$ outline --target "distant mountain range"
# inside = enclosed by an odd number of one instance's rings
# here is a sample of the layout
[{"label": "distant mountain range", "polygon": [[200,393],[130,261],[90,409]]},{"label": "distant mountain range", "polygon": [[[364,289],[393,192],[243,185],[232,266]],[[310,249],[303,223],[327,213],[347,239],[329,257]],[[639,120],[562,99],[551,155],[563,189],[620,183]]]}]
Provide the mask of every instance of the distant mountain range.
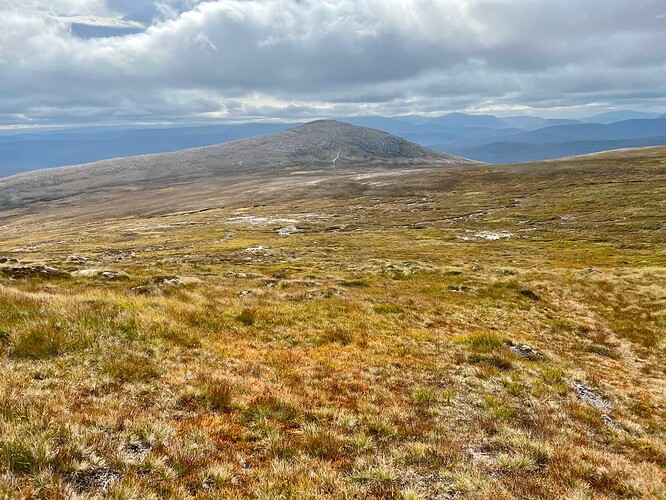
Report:
[{"label": "distant mountain range", "polygon": [[[410,115],[398,117],[340,117],[341,121],[384,131],[428,147],[491,163],[508,163],[539,160],[611,149],[666,144],[666,114],[662,115],[632,111],[614,111],[576,120],[550,119],[526,115],[503,117],[454,113],[433,117]],[[81,128],[56,131],[46,130],[0,135],[0,178],[29,170],[92,162],[104,159],[162,152],[171,152],[189,148],[214,145],[281,131],[298,124],[260,123],[181,127],[110,129]]]},{"label": "distant mountain range", "polygon": [[607,124],[588,123],[553,126],[507,135],[497,140],[477,140],[461,141],[456,144],[446,143],[430,146],[440,150],[445,149],[452,153],[482,161],[493,163],[509,163],[534,161],[583,154],[622,148],[662,145],[666,145],[666,119],[636,119]]}]

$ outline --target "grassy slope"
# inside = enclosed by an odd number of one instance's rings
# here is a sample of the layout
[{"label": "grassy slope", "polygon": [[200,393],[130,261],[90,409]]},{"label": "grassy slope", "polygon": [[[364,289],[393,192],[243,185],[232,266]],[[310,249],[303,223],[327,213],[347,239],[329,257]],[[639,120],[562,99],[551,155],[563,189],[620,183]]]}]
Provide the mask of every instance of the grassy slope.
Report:
[{"label": "grassy slope", "polygon": [[[365,182],[348,178],[324,181],[325,198],[296,196],[254,207],[256,201],[187,214],[48,224],[30,216],[3,222],[0,255],[71,271],[92,268],[125,272],[128,277],[0,278],[0,354],[5,372],[0,384],[0,491],[9,496],[66,497],[75,493],[125,498],[250,497],[517,498],[664,497],[665,425],[666,235],[666,156],[663,149],[526,166],[469,168]],[[278,236],[275,229],[293,224],[276,221],[257,226],[228,219],[248,215],[298,220],[305,232]],[[601,410],[583,402],[571,385],[577,380],[604,397],[613,408]],[[527,360],[511,350],[507,341],[529,344],[545,353],[544,359]],[[492,242],[475,236],[484,231],[512,234]],[[182,284],[155,283],[158,276],[179,276]],[[66,261],[72,254],[88,257],[86,264]]]}]

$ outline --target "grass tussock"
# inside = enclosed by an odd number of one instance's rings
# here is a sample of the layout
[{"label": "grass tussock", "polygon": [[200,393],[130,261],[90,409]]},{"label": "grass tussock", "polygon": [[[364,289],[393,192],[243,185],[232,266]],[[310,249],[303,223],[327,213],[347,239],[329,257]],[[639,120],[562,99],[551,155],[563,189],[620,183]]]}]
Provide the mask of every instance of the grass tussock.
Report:
[{"label": "grass tussock", "polygon": [[131,353],[117,353],[102,362],[101,367],[101,373],[120,383],[131,382],[148,382],[159,377],[159,368],[156,362],[148,356]]}]

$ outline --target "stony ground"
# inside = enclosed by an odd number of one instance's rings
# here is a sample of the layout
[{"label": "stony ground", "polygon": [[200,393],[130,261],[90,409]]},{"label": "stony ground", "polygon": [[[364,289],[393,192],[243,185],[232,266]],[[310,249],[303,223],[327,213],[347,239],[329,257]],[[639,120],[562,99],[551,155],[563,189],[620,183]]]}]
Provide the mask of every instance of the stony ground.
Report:
[{"label": "stony ground", "polygon": [[518,167],[481,167],[368,177],[342,177],[322,181],[310,193],[268,194],[232,203],[208,198],[206,209],[139,216],[94,216],[74,204],[67,217],[48,212],[3,218],[0,240],[0,357],[4,374],[0,382],[0,493],[6,497],[217,498],[666,498],[666,424],[666,155],[662,149]]}]

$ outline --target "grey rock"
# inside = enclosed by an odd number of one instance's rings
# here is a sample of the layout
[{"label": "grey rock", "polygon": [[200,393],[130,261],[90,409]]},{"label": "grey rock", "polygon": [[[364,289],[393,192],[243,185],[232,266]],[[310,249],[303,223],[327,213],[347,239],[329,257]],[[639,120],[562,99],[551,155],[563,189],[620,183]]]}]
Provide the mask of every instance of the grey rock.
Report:
[{"label": "grey rock", "polygon": [[573,389],[574,389],[578,396],[584,403],[599,409],[605,412],[609,412],[613,409],[612,404],[596,391],[577,380],[570,381]]},{"label": "grey rock", "polygon": [[621,434],[626,434],[626,430],[610,416],[606,414],[604,414],[603,416],[602,414],[602,419],[605,424]]},{"label": "grey rock", "polygon": [[153,287],[146,285],[141,285],[130,288],[130,292],[131,292],[137,295],[147,296],[148,295],[152,295],[156,294],[157,290],[155,287]]},{"label": "grey rock", "polygon": [[295,226],[286,226],[288,227],[283,227],[276,230],[277,234],[282,235],[287,235],[305,232],[305,230],[306,229]]},{"label": "grey rock", "polygon": [[541,299],[540,295],[533,291],[528,289],[521,289],[520,291],[519,289],[519,294],[531,300],[536,301],[540,301]]},{"label": "grey rock", "polygon": [[543,359],[546,357],[543,352],[538,349],[528,345],[520,343],[516,343],[509,341],[508,345],[510,350],[518,356],[531,361],[535,361]]},{"label": "grey rock", "polygon": [[21,279],[38,277],[41,278],[62,278],[69,277],[69,273],[65,272],[53,267],[42,265],[33,265],[29,266],[17,266],[7,267],[0,269],[0,273],[6,277],[14,279]]},{"label": "grey rock", "polygon": [[161,285],[176,286],[184,284],[179,277],[175,276],[156,276],[151,279],[151,283],[157,285]]},{"label": "grey rock", "polygon": [[67,258],[67,262],[78,263],[85,263],[89,260],[85,257],[77,255],[72,255],[74,256],[70,256]]},{"label": "grey rock", "polygon": [[110,280],[115,280],[126,279],[130,277],[125,273],[116,271],[101,271],[99,274],[100,277]]}]

